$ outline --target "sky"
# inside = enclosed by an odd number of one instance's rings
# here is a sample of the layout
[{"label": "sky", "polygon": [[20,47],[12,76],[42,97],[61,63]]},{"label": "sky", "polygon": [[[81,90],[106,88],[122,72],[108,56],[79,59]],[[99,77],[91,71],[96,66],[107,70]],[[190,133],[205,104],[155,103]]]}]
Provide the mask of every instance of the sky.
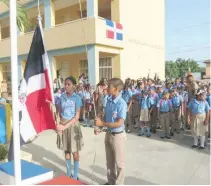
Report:
[{"label": "sky", "polygon": [[210,35],[211,29],[210,21],[211,23],[210,16],[210,0],[166,0],[166,4],[165,8],[166,10],[165,14],[166,18],[166,28],[165,32],[166,36],[166,60],[174,60],[179,57],[187,59],[191,58],[197,61],[200,61],[210,59]]}]

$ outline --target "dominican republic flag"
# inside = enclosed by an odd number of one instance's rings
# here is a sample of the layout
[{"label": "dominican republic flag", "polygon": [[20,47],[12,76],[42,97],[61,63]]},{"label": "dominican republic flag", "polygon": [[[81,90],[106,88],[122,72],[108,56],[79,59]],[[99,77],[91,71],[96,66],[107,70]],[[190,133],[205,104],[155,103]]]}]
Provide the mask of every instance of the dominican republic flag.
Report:
[{"label": "dominican republic flag", "polygon": [[[19,145],[22,145],[28,141],[31,138],[35,136],[39,133],[45,130],[51,129],[55,130],[56,126],[53,114],[51,111],[51,106],[50,104],[54,102],[53,97],[53,93],[50,75],[50,69],[48,56],[44,46],[43,38],[43,34],[42,29],[41,22],[40,19],[35,31],[26,64],[24,72],[24,76],[20,84],[19,93],[20,106],[19,111],[20,135],[21,140]],[[14,159],[13,148],[13,137],[11,137],[11,140],[9,152],[9,156],[8,158],[10,161]]]},{"label": "dominican republic flag", "polygon": [[114,39],[122,41],[123,39],[123,28],[122,24],[116,23],[110,20],[106,20],[106,24],[107,28],[106,32],[107,38],[112,39]]}]

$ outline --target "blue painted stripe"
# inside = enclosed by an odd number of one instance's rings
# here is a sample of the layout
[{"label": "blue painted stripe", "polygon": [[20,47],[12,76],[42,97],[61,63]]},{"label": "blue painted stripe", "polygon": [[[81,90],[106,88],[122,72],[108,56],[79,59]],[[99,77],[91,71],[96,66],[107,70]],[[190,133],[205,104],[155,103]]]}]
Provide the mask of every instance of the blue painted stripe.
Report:
[{"label": "blue painted stripe", "polygon": [[114,22],[110,20],[107,20],[106,18],[106,25],[112,27],[114,27]]},{"label": "blue painted stripe", "polygon": [[121,33],[116,33],[116,39],[119,40],[123,40],[123,34]]},{"label": "blue painted stripe", "polygon": [[[39,165],[34,164],[23,160],[21,160],[21,164],[22,170],[21,168],[22,180],[23,180],[27,179],[44,174],[52,171],[52,170],[45,168]],[[5,173],[9,175],[14,176],[14,161],[10,161],[12,162],[8,162],[6,163],[0,164],[0,170]]]}]

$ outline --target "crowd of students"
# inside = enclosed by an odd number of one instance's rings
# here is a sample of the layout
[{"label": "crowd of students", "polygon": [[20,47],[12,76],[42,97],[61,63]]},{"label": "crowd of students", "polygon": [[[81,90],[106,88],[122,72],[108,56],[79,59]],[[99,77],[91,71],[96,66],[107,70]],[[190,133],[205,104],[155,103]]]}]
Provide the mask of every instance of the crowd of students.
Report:
[{"label": "crowd of students", "polygon": [[[127,105],[127,117],[125,121],[125,131],[129,133],[136,128],[138,131],[138,135],[150,137],[158,128],[163,130],[163,134],[159,137],[169,139],[175,135],[175,133],[179,134],[183,130],[191,129],[194,140],[193,148],[198,147],[203,150],[207,142],[207,139],[210,135],[209,131],[210,125],[209,121],[211,97],[210,93],[211,93],[210,85],[198,84],[194,81],[193,77],[190,73],[186,78],[178,78],[173,82],[169,80],[161,81],[158,79],[142,78],[135,80],[129,78],[125,80],[124,88],[121,92],[122,97]],[[96,89],[92,90],[92,87],[85,81],[83,81],[83,76],[80,76],[78,85],[75,91],[80,97],[83,103],[80,115],[80,121],[83,121],[85,127],[93,127],[94,123],[95,113],[96,111],[96,116],[102,119],[104,118],[104,111],[110,93],[107,90],[107,79],[103,78],[98,84]],[[61,93],[61,89],[58,89],[55,95],[56,104]],[[106,130],[105,126],[102,130]]]}]

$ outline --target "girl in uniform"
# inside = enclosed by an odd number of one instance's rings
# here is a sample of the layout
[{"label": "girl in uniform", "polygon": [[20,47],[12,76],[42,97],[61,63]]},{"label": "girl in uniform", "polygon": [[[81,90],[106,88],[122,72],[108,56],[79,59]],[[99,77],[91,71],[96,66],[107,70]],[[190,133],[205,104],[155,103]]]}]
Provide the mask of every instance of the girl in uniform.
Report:
[{"label": "girl in uniform", "polygon": [[57,147],[65,152],[65,156],[67,172],[67,176],[72,177],[71,162],[71,155],[73,156],[74,164],[74,172],[73,177],[74,179],[78,179],[79,166],[79,151],[81,151],[84,144],[83,142],[83,138],[80,126],[78,120],[80,116],[80,109],[82,105],[82,101],[80,97],[75,92],[76,82],[75,78],[71,76],[72,77],[68,77],[65,81],[65,93],[61,95],[60,101],[57,113],[58,119],[57,124]]},{"label": "girl in uniform", "polygon": [[206,93],[204,92],[205,91],[200,89],[197,91],[196,98],[197,99],[193,99],[189,102],[188,106],[188,110],[187,123],[189,123],[191,128],[192,133],[194,140],[194,142],[192,148],[196,148],[198,144],[198,139],[200,139],[200,144],[199,149],[204,149],[205,138],[205,134],[208,128],[209,116],[209,112],[210,108],[206,100]]}]

